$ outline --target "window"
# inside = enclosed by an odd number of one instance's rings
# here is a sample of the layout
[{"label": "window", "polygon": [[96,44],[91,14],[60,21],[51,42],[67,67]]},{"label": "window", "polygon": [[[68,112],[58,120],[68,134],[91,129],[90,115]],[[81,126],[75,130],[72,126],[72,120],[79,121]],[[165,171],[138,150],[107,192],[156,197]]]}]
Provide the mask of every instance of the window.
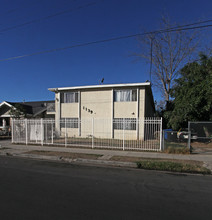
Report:
[{"label": "window", "polygon": [[137,90],[115,90],[114,93],[114,101],[117,102],[124,102],[137,101]]},{"label": "window", "polygon": [[47,103],[47,111],[48,113],[53,112],[55,112],[55,103]]},{"label": "window", "polygon": [[114,118],[113,124],[113,128],[117,130],[136,130],[136,119],[134,118],[116,118],[115,120]]},{"label": "window", "polygon": [[64,127],[69,128],[78,128],[79,127],[78,122],[79,124],[79,119],[77,118],[65,118],[61,119],[61,128],[66,128]]},{"label": "window", "polygon": [[65,93],[61,93],[61,103],[78,103],[78,92],[67,92]]}]

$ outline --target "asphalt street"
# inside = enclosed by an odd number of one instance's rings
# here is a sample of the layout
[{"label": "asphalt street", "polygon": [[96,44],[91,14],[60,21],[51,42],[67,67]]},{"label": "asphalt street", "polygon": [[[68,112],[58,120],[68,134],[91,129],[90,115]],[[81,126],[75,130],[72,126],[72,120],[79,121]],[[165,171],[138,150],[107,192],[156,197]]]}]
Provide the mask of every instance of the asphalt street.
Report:
[{"label": "asphalt street", "polygon": [[212,177],[210,176],[177,174],[143,170],[116,168],[109,168],[89,166],[81,166],[62,163],[6,157],[0,157],[0,219],[4,220],[11,219],[15,220],[32,219],[56,219],[60,220],[65,219],[160,219],[164,220],[169,219],[212,219]]}]

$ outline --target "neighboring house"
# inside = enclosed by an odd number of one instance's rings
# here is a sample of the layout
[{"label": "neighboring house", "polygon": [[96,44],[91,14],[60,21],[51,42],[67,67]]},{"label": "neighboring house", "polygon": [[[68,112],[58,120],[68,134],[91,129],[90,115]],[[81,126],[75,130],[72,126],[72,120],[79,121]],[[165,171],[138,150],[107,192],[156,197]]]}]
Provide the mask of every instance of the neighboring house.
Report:
[{"label": "neighboring house", "polygon": [[10,127],[11,125],[11,120],[13,117],[13,115],[11,115],[11,109],[19,111],[19,112],[24,113],[19,115],[24,115],[28,118],[55,118],[55,101],[45,101],[25,102],[12,102],[2,101],[4,102],[0,103],[0,129],[4,129]]},{"label": "neighboring house", "polygon": [[69,122],[73,121],[72,125],[65,129],[67,132],[77,137],[79,136],[84,137],[86,136],[84,131],[93,128],[87,123],[86,125],[86,120],[94,118],[94,120],[101,119],[107,119],[107,123],[103,124],[103,120],[99,125],[94,127],[100,132],[104,129],[104,138],[115,138],[119,136],[123,129],[121,122],[126,121],[124,129],[127,129],[131,138],[138,139],[143,139],[144,135],[144,126],[141,122],[138,127],[136,123],[136,119],[144,119],[144,117],[154,117],[155,109],[151,86],[150,82],[146,82],[144,83],[118,84],[110,84],[87,86],[68,87],[56,88],[50,88],[49,90],[55,93],[55,109],[56,129],[59,134],[64,134],[64,123],[61,123],[61,120],[65,120]]}]

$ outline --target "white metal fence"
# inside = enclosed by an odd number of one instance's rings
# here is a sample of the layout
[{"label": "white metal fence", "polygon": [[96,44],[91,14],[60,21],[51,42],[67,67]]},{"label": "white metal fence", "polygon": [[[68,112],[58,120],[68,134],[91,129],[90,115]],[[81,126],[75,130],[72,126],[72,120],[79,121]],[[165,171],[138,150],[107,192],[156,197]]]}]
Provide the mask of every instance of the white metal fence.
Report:
[{"label": "white metal fence", "polygon": [[53,145],[69,147],[71,146],[78,147],[103,148],[129,150],[140,150],[159,151],[161,150],[162,130],[162,118],[128,119],[111,119],[89,118],[85,119],[69,118],[57,121],[50,119],[14,119],[12,122],[12,142],[15,143],[30,144],[49,145]]}]

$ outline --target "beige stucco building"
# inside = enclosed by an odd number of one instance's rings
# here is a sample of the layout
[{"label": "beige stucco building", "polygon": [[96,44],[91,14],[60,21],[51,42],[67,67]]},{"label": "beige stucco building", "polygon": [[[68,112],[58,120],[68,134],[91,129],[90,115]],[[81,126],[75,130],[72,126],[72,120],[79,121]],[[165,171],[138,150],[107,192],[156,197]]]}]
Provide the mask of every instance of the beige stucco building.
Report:
[{"label": "beige stucco building", "polygon": [[[55,92],[55,111],[56,129],[61,136],[65,134],[69,136],[84,137],[87,135],[89,130],[94,129],[94,133],[99,135],[102,138],[118,138],[122,134],[123,126],[123,121],[125,121],[125,128],[124,128],[126,136],[128,135],[131,139],[142,139],[144,130],[142,123],[137,124],[137,119],[144,119],[144,117],[153,117],[155,112],[154,102],[150,82],[143,83],[119,84],[84,86],[55,88],[49,88],[50,91]],[[64,126],[65,123],[69,123],[72,122],[70,126]],[[95,126],[92,126],[92,120],[95,120]],[[61,120],[65,122],[61,123]]]}]

